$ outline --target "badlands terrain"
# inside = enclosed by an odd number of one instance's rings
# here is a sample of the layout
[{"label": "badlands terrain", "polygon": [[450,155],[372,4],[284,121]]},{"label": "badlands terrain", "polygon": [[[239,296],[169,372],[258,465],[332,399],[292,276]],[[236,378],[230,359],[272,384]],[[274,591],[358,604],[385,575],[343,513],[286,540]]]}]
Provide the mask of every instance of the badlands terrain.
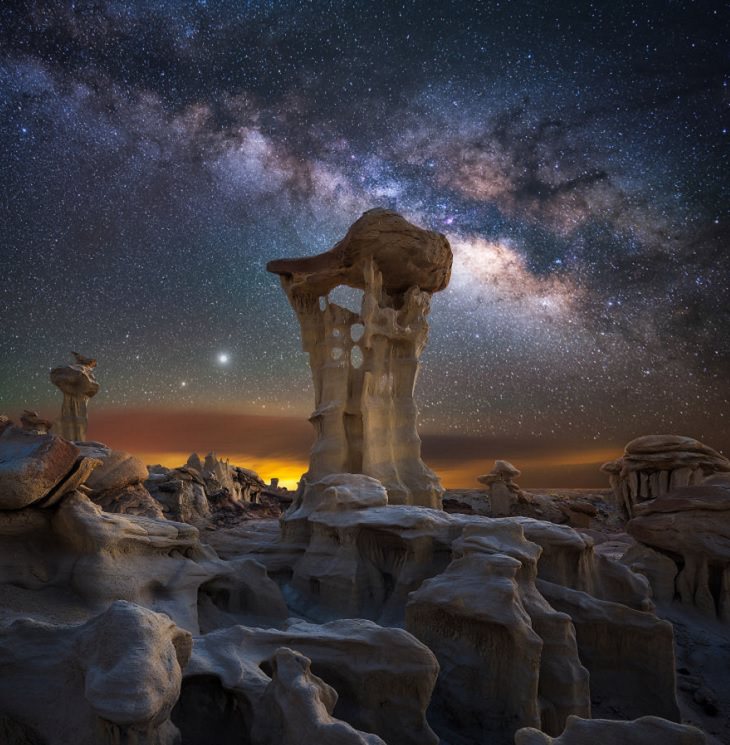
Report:
[{"label": "badlands terrain", "polygon": [[[297,317],[313,374],[315,441],[308,469],[295,492],[264,483],[254,472],[215,457],[193,454],[175,469],[150,464],[86,438],[91,400],[99,389],[95,360],[80,354],[49,373],[63,398],[59,420],[53,423],[30,411],[0,422],[0,743],[11,745],[406,745],[679,744],[730,743],[730,462],[711,447],[685,435],[643,433],[605,466],[605,490],[521,489],[519,469],[505,460],[489,463],[470,489],[444,491],[436,474],[421,460],[414,392],[421,352],[426,344],[431,295],[447,287],[452,253],[444,236],[414,226],[392,211],[370,210],[329,253],[270,263]],[[364,291],[359,314],[328,301],[328,294],[341,283]]]}]

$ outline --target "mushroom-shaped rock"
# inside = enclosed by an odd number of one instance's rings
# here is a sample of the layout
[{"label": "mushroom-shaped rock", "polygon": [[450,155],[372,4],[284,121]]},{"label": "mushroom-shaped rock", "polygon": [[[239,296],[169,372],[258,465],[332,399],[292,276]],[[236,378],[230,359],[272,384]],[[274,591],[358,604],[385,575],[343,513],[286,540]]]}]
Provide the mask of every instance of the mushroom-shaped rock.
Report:
[{"label": "mushroom-shaped rock", "polygon": [[[315,391],[315,410],[310,419],[318,434],[310,456],[310,466],[302,481],[307,485],[335,473],[364,474],[383,482],[391,504],[408,504],[438,508],[443,491],[436,477],[420,459],[421,442],[416,428],[417,410],[413,395],[420,357],[428,335],[427,317],[432,293],[445,288],[451,275],[452,252],[444,235],[416,227],[391,210],[373,209],[362,215],[333,249],[317,256],[268,262],[267,270],[278,275],[300,322],[304,349],[309,355]],[[364,291],[359,313],[322,299],[340,284]]]},{"label": "mushroom-shaped rock", "polygon": [[335,287],[342,284],[361,289],[366,288],[368,266],[372,262],[382,275],[382,289],[389,294],[402,294],[412,287],[431,293],[443,290],[449,282],[452,263],[452,253],[448,242],[442,234],[420,228],[410,223],[400,215],[390,210],[376,208],[366,212],[352,225],[343,239],[327,252],[311,257],[275,260],[267,263],[267,270],[288,279],[293,289],[318,297],[326,295]]},{"label": "mushroom-shaped rock", "polygon": [[[693,605],[709,616],[716,617],[726,623],[730,623],[730,480],[713,477],[702,484],[677,488],[668,494],[635,506],[635,516],[627,525],[627,530],[637,541],[661,553],[665,560],[672,560],[676,565],[676,578],[667,572],[675,582],[675,590],[684,604]],[[666,587],[662,591],[664,598],[670,595]]]},{"label": "mushroom-shaped rock", "polygon": [[509,516],[513,505],[524,496],[514,479],[521,475],[521,471],[507,461],[501,460],[496,460],[493,469],[487,474],[477,477],[477,481],[487,486],[490,502],[492,516]]},{"label": "mushroom-shaped rock", "polygon": [[[85,441],[88,422],[87,409],[88,400],[97,394],[99,390],[99,384],[92,373],[97,361],[81,357],[94,364],[76,364],[53,368],[50,372],[50,381],[63,392],[63,401],[61,415],[59,422],[59,432],[65,438],[74,441]],[[78,361],[79,357],[78,353],[73,353]]]},{"label": "mushroom-shaped rock", "polygon": [[705,478],[717,472],[730,472],[730,461],[715,450],[693,438],[676,435],[649,435],[634,439],[626,445],[623,457],[602,465],[601,470],[608,474],[610,483],[618,502],[623,505],[629,517],[634,516],[636,503],[661,496],[676,488],[700,483]]}]

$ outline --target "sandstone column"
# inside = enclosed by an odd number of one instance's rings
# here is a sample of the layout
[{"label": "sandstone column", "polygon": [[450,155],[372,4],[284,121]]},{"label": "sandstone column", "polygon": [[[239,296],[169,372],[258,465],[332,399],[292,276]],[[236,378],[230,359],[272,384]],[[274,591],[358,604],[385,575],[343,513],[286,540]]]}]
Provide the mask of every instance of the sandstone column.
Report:
[{"label": "sandstone column", "polygon": [[96,360],[85,357],[73,351],[72,353],[77,363],[54,368],[50,372],[51,382],[63,392],[63,400],[60,418],[57,423],[56,430],[61,436],[71,441],[85,441],[88,421],[87,410],[87,401],[99,391],[99,384],[94,377],[93,371],[96,366]]},{"label": "sandstone column", "polygon": [[[305,480],[308,484],[334,473],[360,473],[379,479],[388,490],[389,503],[439,507],[442,489],[435,474],[421,461],[414,388],[419,368],[419,358],[427,339],[431,294],[448,286],[452,260],[451,248],[443,235],[416,227],[393,211],[376,209],[364,213],[351,227],[345,237],[328,252],[312,257],[271,261],[266,268],[278,276],[300,323],[304,349],[309,355],[315,391],[315,409],[310,418],[317,434]],[[363,290],[362,306],[358,314],[327,300],[328,293],[340,284]],[[362,336],[353,333],[353,326],[362,325]]]}]

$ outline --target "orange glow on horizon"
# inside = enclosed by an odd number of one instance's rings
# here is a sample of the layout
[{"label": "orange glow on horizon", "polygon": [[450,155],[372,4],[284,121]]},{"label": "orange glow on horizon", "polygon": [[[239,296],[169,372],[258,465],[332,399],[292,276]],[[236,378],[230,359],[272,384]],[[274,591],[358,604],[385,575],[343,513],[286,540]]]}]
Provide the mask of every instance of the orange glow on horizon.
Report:
[{"label": "orange glow on horizon", "polygon": [[[303,461],[268,459],[243,453],[216,452],[215,454],[219,459],[228,460],[233,465],[243,467],[255,471],[266,483],[270,483],[272,477],[278,477],[280,485],[290,489],[295,489],[300,478],[306,471],[309,463]],[[181,466],[185,463],[190,455],[190,452],[176,451],[156,452],[136,452],[135,455],[143,460],[147,465],[154,465],[158,464],[170,468]],[[202,459],[205,454],[200,454]]]},{"label": "orange glow on horizon", "polygon": [[[616,457],[616,449],[596,449],[591,451],[576,451],[521,459],[516,464],[533,484],[549,478],[551,471],[578,466],[594,466],[596,471],[602,463]],[[274,476],[278,478],[280,485],[292,490],[296,489],[298,481],[308,468],[307,461],[294,459],[266,458],[248,453],[234,452],[216,452],[217,457],[229,460],[231,464],[254,470],[268,484]],[[480,459],[460,462],[430,461],[429,465],[437,474],[443,486],[448,489],[481,488],[475,478],[491,469],[491,461]],[[169,468],[180,466],[186,462],[190,453],[182,451],[151,451],[134,453],[148,465],[159,464]],[[609,487],[606,479],[605,488]]]}]

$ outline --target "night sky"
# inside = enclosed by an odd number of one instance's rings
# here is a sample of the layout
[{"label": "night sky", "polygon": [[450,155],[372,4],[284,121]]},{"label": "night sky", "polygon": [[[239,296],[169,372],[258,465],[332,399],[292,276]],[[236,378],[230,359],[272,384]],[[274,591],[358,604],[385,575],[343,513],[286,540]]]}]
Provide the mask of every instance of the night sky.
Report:
[{"label": "night sky", "polygon": [[293,477],[304,467],[313,392],[295,318],[276,278],[264,271],[268,259],[317,253],[330,247],[365,209],[390,206],[418,224],[447,234],[455,254],[451,285],[433,299],[430,337],[418,386],[426,458],[449,485],[468,484],[497,456],[512,460],[525,471],[524,484],[603,484],[596,464],[615,456],[626,441],[642,434],[665,432],[692,436],[730,452],[730,115],[730,5],[722,2],[273,2],[200,0],[196,2],[58,2],[3,3],[0,9],[0,267],[0,412],[16,417],[24,406],[54,415],[61,397],[48,381],[48,368],[67,361],[71,348],[97,358],[101,392],[91,404],[89,435],[163,461],[190,450],[215,448],[265,472]]}]

